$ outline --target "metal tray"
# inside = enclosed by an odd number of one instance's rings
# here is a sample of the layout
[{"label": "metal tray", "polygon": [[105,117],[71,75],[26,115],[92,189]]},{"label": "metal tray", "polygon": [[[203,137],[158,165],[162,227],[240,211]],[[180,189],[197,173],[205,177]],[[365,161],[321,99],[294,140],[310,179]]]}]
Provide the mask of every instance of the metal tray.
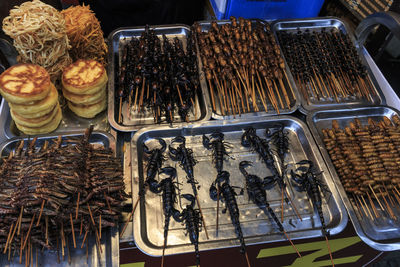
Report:
[{"label": "metal tray", "polygon": [[[267,103],[268,112],[263,111],[259,112],[249,112],[234,116],[232,115],[222,115],[221,108],[218,101],[215,101],[215,105],[216,111],[212,111],[212,107],[210,105],[211,114],[211,118],[219,120],[228,120],[237,118],[244,119],[250,119],[262,116],[278,115],[271,103]],[[283,81],[287,91],[290,91],[290,86],[293,88],[294,97],[288,96],[291,103],[290,109],[280,109],[280,115],[290,114],[296,111],[300,107],[299,95],[295,87],[295,83],[288,67],[285,63],[285,71],[287,76],[289,80],[290,85],[287,83],[286,79]],[[200,83],[203,90],[207,92],[208,95],[210,95],[205,74],[202,67],[202,62],[200,59],[199,47],[198,50],[198,59],[200,75]],[[211,27],[211,21],[199,21],[198,24],[200,25],[203,32],[207,32]],[[227,24],[231,24],[231,20],[219,20],[215,22],[219,25]],[[257,94],[257,105],[262,107],[262,101]],[[253,19],[251,23],[256,24],[257,19]],[[275,38],[279,46],[276,36]],[[267,21],[263,21],[264,24]],[[283,54],[282,51],[281,49],[281,54]]]},{"label": "metal tray", "polygon": [[[169,144],[172,138],[181,135],[186,137],[186,146],[193,149],[195,159],[199,162],[194,167],[195,178],[201,186],[198,192],[200,202],[210,239],[206,239],[204,231],[200,234],[199,244],[200,250],[205,250],[238,246],[239,244],[228,214],[219,214],[219,236],[215,238],[216,218],[216,201],[211,200],[209,196],[209,188],[217,173],[212,163],[211,152],[202,146],[202,134],[207,135],[219,131],[225,134],[225,141],[230,143],[233,147],[227,151],[234,158],[224,161],[224,169],[230,172],[231,185],[243,188],[245,184],[244,178],[237,168],[241,160],[251,160],[255,165],[247,170],[262,177],[270,175],[264,164],[260,161],[259,156],[248,148],[243,147],[240,143],[241,136],[248,127],[256,127],[258,135],[263,136],[265,129],[279,125],[283,125],[288,133],[290,144],[290,151],[287,155],[285,161],[292,164],[307,158],[313,161],[316,167],[323,172],[321,178],[331,192],[328,198],[323,199],[323,211],[326,224],[332,234],[336,234],[342,231],[346,225],[348,220],[346,212],[323,160],[305,123],[296,118],[288,116],[278,116],[253,120],[210,121],[182,128],[149,128],[140,130],[133,136],[132,143],[131,161],[133,199],[137,199],[139,186],[144,184],[144,172],[148,158],[143,151],[143,143],[150,148],[160,145],[154,138],[161,137]],[[161,196],[146,191],[145,198],[140,202],[134,216],[134,238],[137,245],[144,253],[156,256],[162,255],[164,217],[162,207]],[[246,192],[242,195],[238,195],[237,199],[240,211],[240,220],[246,244],[266,243],[285,240],[284,236],[277,232],[275,225],[260,209],[249,201]],[[292,188],[291,184],[287,183],[290,194],[303,220],[299,220],[291,209],[285,206],[283,226],[292,239],[297,239],[321,236],[320,222],[318,216],[312,209],[304,192],[299,193]],[[182,225],[172,220],[169,228],[168,245],[164,254],[173,254],[194,251]],[[182,194],[192,192],[190,186],[186,181],[184,172],[178,164],[168,158],[162,166],[176,166],[178,176],[179,188]],[[269,203],[279,217],[281,208],[280,201],[281,197],[280,190],[276,187],[267,192]],[[178,201],[177,207],[187,202],[177,197]]]},{"label": "metal tray", "polygon": [[[119,239],[118,228],[114,227],[102,232],[102,238],[101,240],[102,254],[96,246],[95,238],[92,235],[89,239],[89,243],[88,260],[86,260],[86,253],[85,248],[81,249],[78,245],[75,250],[70,239],[71,264],[68,263],[68,254],[66,250],[65,260],[61,260],[57,266],[70,266],[74,267],[87,266],[119,266]],[[115,140],[113,136],[107,133],[101,132],[93,132],[90,138],[89,142],[93,144],[100,144],[106,147],[111,147],[115,152]],[[40,266],[54,266],[57,262],[57,251],[53,251],[45,250],[43,253],[38,247],[38,257],[37,261]],[[10,152],[14,150],[19,141],[23,139],[26,141],[24,145],[26,147],[29,140],[28,138],[15,137],[15,138],[10,139],[0,145],[0,157],[4,157],[8,156]],[[19,255],[15,256],[13,261],[9,262],[6,255],[0,255],[0,266],[24,266],[24,258],[23,261],[23,265],[19,264]],[[56,135],[39,136],[36,142],[36,146],[39,147],[47,140],[51,142],[59,136],[55,134]],[[82,131],[76,132],[60,133],[63,137],[77,137],[82,136]],[[82,244],[83,238],[77,236],[76,244]],[[32,252],[33,256],[32,266],[36,261],[36,254]]]},{"label": "metal tray", "polygon": [[[309,105],[302,93],[299,93],[300,97],[301,106],[299,110],[303,113],[306,114],[313,110],[322,109],[333,109],[359,105],[367,105],[371,104],[380,105],[384,105],[386,102],[385,98],[365,58],[352,33],[346,23],[335,17],[325,17],[323,18],[295,19],[291,20],[279,20],[273,23],[271,27],[276,37],[278,43],[281,47],[284,44],[279,44],[279,41],[277,37],[277,31],[295,32],[302,30],[319,31],[324,28],[329,29],[335,28],[348,35],[356,48],[362,63],[365,67],[374,87],[376,95],[372,104],[368,101],[360,99],[343,99],[339,104],[333,100],[314,100],[310,99],[310,103]],[[283,52],[282,55],[285,57]]]},{"label": "metal tray", "polygon": [[[358,211],[351,203],[342,185],[338,175],[326,149],[322,139],[322,129],[327,128],[332,128],[332,120],[334,119],[339,122],[340,127],[348,126],[349,122],[353,121],[354,118],[358,118],[363,124],[367,123],[367,118],[371,117],[375,120],[381,120],[385,116],[390,117],[396,114],[400,114],[397,110],[386,106],[377,106],[365,107],[366,106],[343,109],[314,111],[307,116],[307,122],[326,163],[336,185],[340,195],[348,212],[357,234],[363,241],[376,250],[385,251],[400,250],[400,235],[398,223],[387,218],[377,220],[375,223]],[[393,210],[397,216],[400,216],[400,210]]]},{"label": "metal tray", "polygon": [[[108,38],[109,52],[109,62],[108,67],[109,79],[108,84],[109,88],[108,101],[108,118],[112,127],[120,131],[130,132],[135,131],[145,126],[155,125],[153,115],[149,113],[147,114],[142,114],[132,113],[130,120],[127,116],[123,116],[122,123],[118,123],[118,104],[115,98],[116,92],[116,85],[118,81],[118,76],[121,59],[121,51],[123,44],[127,43],[132,38],[139,38],[146,28],[142,27],[130,27],[128,28],[121,28],[117,29],[111,33]],[[176,37],[182,41],[185,48],[186,46],[186,39],[190,30],[189,26],[181,24],[175,24],[173,25],[162,25],[150,26],[150,29],[154,30],[156,35],[160,38],[163,34],[170,39]],[[211,115],[209,112],[208,92],[200,88],[196,97],[195,111],[189,117],[189,123],[209,120]],[[180,120],[177,111],[174,118],[175,122],[172,124],[185,124]],[[125,102],[122,107],[122,115],[128,114],[128,108]],[[194,113],[197,116],[194,118]]]},{"label": "metal tray", "polygon": [[[58,135],[66,132],[75,131],[80,131],[82,132],[91,125],[94,125],[94,130],[99,131],[110,132],[110,126],[107,119],[107,111],[103,111],[91,119],[82,118],[76,115],[68,108],[67,104],[62,104],[60,101],[60,105],[62,110],[62,120],[60,124],[57,129],[50,134]],[[10,109],[7,102],[3,97],[2,102],[0,109],[0,128],[4,131],[0,136],[4,135],[8,139],[19,136],[26,136],[25,134],[18,130],[14,122],[11,117],[10,113]]]}]

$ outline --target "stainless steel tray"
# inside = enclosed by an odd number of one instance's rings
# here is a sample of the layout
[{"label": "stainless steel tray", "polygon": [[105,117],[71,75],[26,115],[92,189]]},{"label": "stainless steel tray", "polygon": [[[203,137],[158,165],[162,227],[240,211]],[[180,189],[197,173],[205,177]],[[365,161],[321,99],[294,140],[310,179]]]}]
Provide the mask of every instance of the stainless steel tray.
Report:
[{"label": "stainless steel tray", "polygon": [[[275,127],[280,124],[284,126],[290,142],[290,151],[287,155],[285,162],[292,164],[307,158],[315,162],[317,168],[323,172],[321,178],[331,192],[328,198],[323,199],[323,211],[325,220],[331,234],[336,234],[342,231],[348,222],[347,214],[329,174],[310,133],[305,123],[296,118],[288,116],[278,116],[251,120],[211,121],[180,128],[148,128],[137,131],[132,140],[131,165],[133,190],[133,198],[137,199],[139,187],[145,181],[144,172],[148,158],[143,151],[143,144],[147,144],[150,149],[159,144],[154,138],[161,137],[169,144],[174,137],[181,135],[186,137],[186,146],[193,149],[195,159],[199,161],[194,168],[195,178],[201,186],[198,192],[199,198],[210,239],[206,239],[204,231],[200,234],[199,244],[200,250],[234,247],[239,245],[236,235],[228,214],[219,214],[219,236],[215,238],[216,218],[216,201],[211,200],[209,196],[209,187],[216,177],[216,172],[211,159],[211,151],[205,149],[202,144],[202,135],[220,131],[225,134],[225,141],[229,142],[232,146],[228,154],[235,158],[224,161],[224,169],[231,173],[231,185],[244,188],[245,183],[244,178],[237,168],[241,160],[251,160],[255,165],[247,170],[262,177],[270,175],[257,154],[240,144],[241,136],[246,128],[253,127],[257,129],[257,133],[262,136],[266,128]],[[157,256],[162,255],[164,217],[162,207],[161,196],[146,191],[145,197],[139,204],[134,216],[134,238],[137,245],[144,253]],[[245,239],[247,244],[265,243],[285,240],[284,236],[277,232],[275,226],[261,210],[249,201],[246,193],[237,197],[240,213],[240,220]],[[292,199],[302,217],[303,221],[298,220],[293,211],[285,204],[284,221],[283,226],[291,238],[297,239],[321,236],[320,222],[317,214],[312,211],[311,206],[304,192],[298,193],[288,182],[288,188]],[[193,251],[193,248],[181,224],[171,220],[169,229],[168,244],[165,254],[174,254]],[[178,164],[168,158],[162,166],[173,166],[177,168],[179,187],[182,193],[192,193],[190,186],[186,181],[184,172]],[[280,190],[276,187],[267,192],[267,197],[272,208],[280,216],[281,207],[280,201],[281,197]],[[182,200],[178,197],[177,209]]]},{"label": "stainless steel tray", "polygon": [[[94,125],[94,130],[98,131],[102,131],[109,132],[110,128],[107,117],[107,111],[103,111],[91,119],[82,118],[76,115],[70,110],[66,104],[60,103],[62,111],[62,120],[60,124],[56,130],[50,134],[56,135],[67,132],[74,131],[80,131],[82,132],[91,125]],[[24,134],[18,130],[14,122],[11,117],[9,107],[7,102],[2,98],[2,104],[0,107],[0,127],[4,133],[6,139],[19,136],[24,136]]]},{"label": "stainless steel tray", "polygon": [[[118,123],[118,108],[119,104],[115,101],[116,89],[115,85],[118,81],[118,76],[121,59],[121,50],[124,44],[128,42],[132,38],[139,38],[146,28],[143,27],[133,27],[128,28],[121,28],[117,29],[111,33],[108,38],[109,52],[109,62],[108,67],[109,79],[108,84],[109,88],[108,101],[108,118],[112,127],[120,131],[130,132],[135,131],[143,127],[148,126],[155,125],[153,115],[149,113],[147,114],[143,114],[131,113],[131,119],[124,115],[128,115],[128,107],[125,102],[122,107],[122,123]],[[154,30],[156,35],[160,37],[164,34],[169,39],[177,37],[179,39],[183,42],[184,47],[186,47],[186,39],[190,30],[189,26],[178,24],[172,25],[162,25],[150,26],[150,29]],[[206,92],[202,89],[200,89],[196,97],[195,106],[195,111],[189,115],[189,123],[209,120],[211,115],[209,111],[208,92]],[[184,124],[176,113],[173,124]]]},{"label": "stainless steel tray", "polygon": [[[265,116],[276,115],[278,114],[270,102],[267,103],[268,112],[263,111],[259,112],[249,112],[234,116],[232,115],[222,115],[221,108],[218,101],[215,101],[215,105],[216,111],[213,113],[211,105],[209,108],[211,111],[211,116],[213,119],[224,120],[237,118],[244,119],[250,119],[261,116]],[[284,81],[285,86],[287,91],[290,92],[290,86],[293,88],[294,97],[288,95],[291,103],[290,109],[280,109],[280,115],[289,114],[295,112],[299,108],[300,104],[300,98],[298,93],[295,89],[295,83],[288,67],[285,63],[285,71],[287,76],[289,80],[290,85],[287,82],[285,78]],[[202,62],[200,59],[199,51],[198,54],[198,59],[200,75],[200,83],[203,90],[207,92],[208,95],[210,95],[205,74],[202,68]],[[211,21],[200,21],[198,22],[201,27],[203,32],[207,32],[211,27]],[[232,22],[229,20],[219,20],[216,21],[218,25],[229,24]],[[257,94],[257,105],[262,107],[262,101]],[[257,21],[256,19],[251,21],[254,23]],[[279,46],[276,36],[275,38]],[[283,54],[282,51],[281,49],[281,54]]]},{"label": "stainless steel tray", "polygon": [[[375,120],[382,120],[383,116],[391,117],[396,114],[400,114],[398,111],[386,106],[377,106],[365,107],[366,106],[343,109],[314,111],[307,116],[307,122],[326,163],[332,177],[347,210],[350,218],[358,235],[363,241],[376,250],[385,251],[400,250],[400,235],[398,223],[387,218],[381,218],[375,222],[372,221],[356,209],[358,208],[353,206],[342,185],[338,175],[326,149],[322,139],[322,129],[328,128],[332,128],[332,120],[334,119],[339,122],[340,127],[348,126],[349,122],[353,121],[354,118],[358,118],[363,124],[367,123],[367,118],[372,118]],[[400,217],[400,212],[397,208],[395,214]]]},{"label": "stainless steel tray", "polygon": [[[60,264],[57,264],[57,251],[53,251],[45,250],[43,253],[38,247],[38,257],[37,261],[40,266],[66,266],[74,266],[78,267],[83,266],[119,266],[119,239],[118,228],[114,227],[102,232],[102,238],[101,240],[102,254],[96,246],[95,237],[89,237],[89,242],[88,261],[86,258],[86,252],[85,247],[82,249],[79,248],[83,238],[77,236],[77,247],[75,250],[70,239],[71,264],[68,263],[68,254],[66,249],[66,255],[64,260],[61,259]],[[100,144],[106,147],[111,147],[115,152],[115,140],[113,136],[104,132],[93,132],[90,138],[89,142],[93,144]],[[11,139],[10,139],[0,145],[0,157],[4,157],[9,155],[9,153],[15,149],[18,142],[23,139],[26,141],[24,145],[26,146],[29,139],[21,137],[16,137]],[[25,266],[23,258],[23,265],[19,264],[19,256],[15,255],[13,262],[8,262],[7,255],[0,255],[0,266]],[[47,140],[50,142],[58,137],[58,134],[42,136],[37,138],[36,146],[39,147]],[[77,137],[82,136],[82,131],[74,132],[58,133],[65,137]],[[33,249],[33,259],[32,266],[36,261],[36,254]]]},{"label": "stainless steel tray", "polygon": [[[338,103],[333,100],[314,100],[310,99],[310,103],[309,105],[302,93],[299,93],[300,97],[301,106],[299,110],[303,113],[306,114],[313,110],[322,109],[329,109],[342,108],[351,106],[372,104],[379,105],[384,105],[386,102],[384,95],[381,90],[360,48],[356,42],[353,34],[349,29],[346,23],[335,17],[325,17],[323,18],[311,18],[303,19],[279,20],[273,23],[271,27],[276,36],[278,31],[295,32],[302,30],[319,31],[324,28],[329,29],[335,28],[348,35],[356,48],[362,63],[365,67],[370,78],[374,86],[376,94],[373,103],[360,99],[353,99],[349,98]],[[279,44],[278,38],[276,38],[279,45],[281,46],[285,44]],[[281,54],[285,57],[284,53]]]}]

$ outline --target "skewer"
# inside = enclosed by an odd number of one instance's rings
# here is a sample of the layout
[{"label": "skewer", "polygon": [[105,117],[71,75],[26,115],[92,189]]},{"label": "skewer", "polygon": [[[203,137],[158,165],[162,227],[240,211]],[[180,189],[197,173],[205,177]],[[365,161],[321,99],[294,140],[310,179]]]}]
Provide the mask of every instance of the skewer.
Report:
[{"label": "skewer", "polygon": [[100,228],[102,228],[101,221],[101,215],[100,213],[99,220],[99,234],[100,236],[99,237],[101,242],[102,229]]},{"label": "skewer", "polygon": [[379,218],[379,215],[377,211],[370,195],[368,191],[367,192],[367,196],[368,198],[373,211],[376,218]]},{"label": "skewer", "polygon": [[22,219],[22,216],[24,207],[22,206],[21,205],[20,216],[19,214],[18,225],[18,229],[17,234],[19,237],[20,233]]},{"label": "skewer", "polygon": [[369,187],[374,196],[382,210],[382,211],[386,211],[385,210],[380,201],[379,200],[379,199],[376,194],[371,185],[369,183],[368,185]]},{"label": "skewer", "polygon": [[373,220],[373,216],[367,204],[363,195],[361,195],[361,198],[365,206],[368,213]]},{"label": "skewer", "polygon": [[[88,230],[86,230],[85,233],[81,246],[81,250],[82,249],[85,243],[86,237],[87,239]],[[58,243],[58,238],[57,241]]]},{"label": "skewer", "polygon": [[292,241],[284,230],[283,231],[283,232],[286,237],[290,243],[293,248],[296,252],[301,259],[301,255],[300,253]]},{"label": "skewer", "polygon": [[334,264],[332,255],[331,250],[327,236],[325,234],[325,238],[327,245],[328,249],[331,262],[333,267],[335,266]]},{"label": "skewer", "polygon": [[73,220],[72,215],[70,212],[70,216],[71,230],[73,239],[73,243],[75,249],[76,247],[76,245],[75,234]]},{"label": "skewer", "polygon": [[[106,197],[105,191],[103,191],[103,195],[106,201],[107,206],[110,212],[111,214],[112,212],[111,208],[107,195]],[[76,215],[76,220],[77,218],[77,213]]]},{"label": "skewer", "polygon": [[284,95],[288,110],[289,108],[290,110],[290,101],[284,85],[282,79],[279,79],[278,81],[280,85],[282,91]]},{"label": "skewer", "polygon": [[142,87],[141,94],[139,102],[139,107],[138,112],[140,112],[143,105],[144,90],[145,84],[145,80],[146,78],[143,74],[142,78],[143,76],[142,81]]},{"label": "skewer", "polygon": [[299,213],[291,198],[289,193],[287,192],[287,188],[285,188],[285,195],[288,199],[292,208],[294,211],[296,215],[300,220],[301,222],[302,220],[302,218]]},{"label": "skewer", "polygon": [[[23,248],[22,250],[23,243],[22,241],[24,236],[22,232],[21,236],[20,249],[20,253],[19,264],[22,264],[22,256]],[[57,244],[57,249],[58,247],[58,243]],[[58,241],[58,239],[56,240]]]},{"label": "skewer", "polygon": [[218,227],[219,223],[218,225],[219,221],[219,192],[220,194],[219,190],[219,186],[217,189],[217,204],[216,219],[216,237],[218,237]]},{"label": "skewer", "polygon": [[131,220],[132,217],[135,211],[140,199],[140,195],[139,194],[138,198],[135,203],[131,213],[130,214],[128,218],[127,222],[124,226],[121,232],[120,237],[121,239],[123,235],[127,227],[127,226]]},{"label": "skewer", "polygon": [[246,250],[245,252],[245,256],[247,264],[248,267],[251,267],[247,252]]},{"label": "skewer", "polygon": [[119,100],[119,112],[118,119],[118,123],[121,123],[121,118],[122,120],[121,116],[122,110],[122,98],[120,95]]},{"label": "skewer", "polygon": [[75,218],[77,221],[78,217],[79,207],[80,196],[80,192],[78,192],[78,195],[76,205],[76,213]]},{"label": "skewer", "polygon": [[210,79],[207,79],[210,91],[211,98],[212,102],[213,111],[215,111],[216,110],[215,105],[214,95],[214,91],[210,81]]},{"label": "skewer", "polygon": [[46,214],[45,219],[45,233],[46,245],[50,244],[49,243],[48,236],[48,217]]},{"label": "skewer", "polygon": [[257,90],[261,100],[264,107],[265,112],[268,112],[267,104],[266,104],[263,96],[259,87],[257,83],[256,84]]},{"label": "skewer", "polygon": [[386,205],[387,210],[389,213],[390,217],[396,220],[397,219],[389,205],[384,195],[384,194],[380,188],[378,188],[379,191],[382,196],[384,201]]},{"label": "skewer", "polygon": [[277,87],[277,85],[274,79],[273,78],[272,82],[274,86],[275,91],[278,96],[279,102],[282,109],[283,109],[285,108],[282,101],[281,97],[279,93],[279,91]]},{"label": "skewer", "polygon": [[39,216],[37,221],[36,226],[39,226],[40,221],[44,206],[45,202],[45,201],[43,198],[40,211]]},{"label": "skewer", "polygon": [[197,193],[196,196],[195,194],[196,199],[199,209],[201,217],[205,231],[205,233],[208,240],[209,238],[209,237],[207,229],[205,222],[205,221],[202,211],[198,197]]},{"label": "skewer", "polygon": [[284,191],[285,190],[281,189],[281,222],[283,222],[284,218],[283,210],[284,200]]},{"label": "skewer", "polygon": [[5,247],[3,253],[4,254],[6,253],[8,245],[9,245],[10,239],[13,231],[14,223],[12,223],[8,234]]},{"label": "skewer", "polygon": [[32,217],[31,221],[26,237],[23,245],[23,249],[25,248],[27,241],[30,235],[31,230],[35,217],[35,212],[33,215],[33,219]]},{"label": "skewer", "polygon": [[102,250],[99,236],[98,231],[96,227],[96,225],[94,221],[93,217],[89,203],[87,203],[88,210],[90,215],[91,220],[95,233],[96,237],[96,241],[100,251],[101,254],[102,252]]}]

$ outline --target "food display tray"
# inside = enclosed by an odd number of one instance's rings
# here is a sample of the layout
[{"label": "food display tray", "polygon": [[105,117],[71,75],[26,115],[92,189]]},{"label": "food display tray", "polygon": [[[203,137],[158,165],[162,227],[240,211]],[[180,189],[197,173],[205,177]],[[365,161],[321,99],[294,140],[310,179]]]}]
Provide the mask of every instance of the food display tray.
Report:
[{"label": "food display tray", "polygon": [[[212,151],[204,148],[202,142],[203,134],[208,135],[217,132],[223,132],[225,141],[232,147],[227,150],[231,158],[224,160],[224,169],[230,173],[230,184],[237,187],[237,200],[240,212],[240,220],[246,244],[266,243],[285,240],[284,236],[278,232],[274,222],[249,200],[246,192],[240,196],[240,188],[245,188],[245,180],[238,167],[240,162],[244,160],[252,161],[254,166],[246,169],[249,173],[263,177],[271,175],[256,153],[249,148],[242,147],[240,140],[245,129],[252,127],[256,128],[259,136],[264,137],[265,129],[283,126],[289,139],[290,147],[285,159],[285,164],[289,164],[288,169],[295,168],[294,164],[304,159],[312,160],[318,170],[322,171],[320,178],[330,191],[323,199],[323,211],[326,224],[331,234],[336,234],[342,231],[346,225],[348,220],[346,212],[325,164],[305,123],[296,118],[288,116],[277,116],[250,120],[211,121],[180,128],[144,128],[134,134],[131,144],[131,166],[125,164],[125,169],[131,167],[133,200],[137,200],[139,188],[144,184],[147,161],[149,157],[143,150],[144,143],[149,149],[160,148],[159,142],[154,138],[161,138],[165,140],[168,146],[173,138],[177,136],[184,136],[186,140],[186,147],[192,149],[194,157],[198,162],[194,167],[194,176],[200,186],[198,190],[198,196],[210,239],[206,239],[204,228],[200,234],[199,241],[199,250],[205,250],[240,246],[228,213],[221,213],[224,204],[220,201],[219,226],[218,238],[216,235],[216,219],[217,201],[213,201],[209,195],[209,189],[217,174],[211,157]],[[163,235],[164,219],[161,196],[146,190],[145,197],[141,199],[134,216],[134,238],[137,245],[144,253],[155,256],[161,256],[163,248]],[[320,220],[316,212],[312,208],[305,193],[293,190],[291,183],[287,182],[289,194],[302,218],[302,222],[297,218],[293,210],[284,205],[284,227],[289,236],[293,239],[298,239],[322,236]],[[168,244],[164,254],[175,254],[193,251],[193,247],[185,233],[184,226],[171,218],[169,227]],[[163,166],[174,166],[177,171],[177,185],[181,194],[192,193],[191,185],[186,182],[186,176],[179,164],[169,158],[167,149]],[[272,208],[280,220],[281,212],[281,190],[276,186],[267,192],[267,198]],[[176,208],[180,210],[188,202],[178,195]],[[161,175],[154,178],[159,181],[165,175]]]},{"label": "food display tray", "polygon": [[[212,119],[222,120],[233,119],[237,118],[242,119],[251,119],[256,117],[263,116],[278,115],[277,111],[276,111],[271,103],[267,103],[268,112],[263,111],[257,112],[247,112],[240,115],[222,115],[221,108],[218,101],[215,101],[215,105],[216,111],[212,111],[212,107],[210,105],[211,115]],[[290,108],[280,109],[279,115],[290,114],[294,112],[298,109],[300,105],[299,94],[295,89],[295,85],[294,80],[286,63],[285,65],[285,71],[290,83],[289,85],[286,80],[287,79],[283,79],[285,87],[288,92],[293,88],[294,98],[291,96],[289,96],[290,104]],[[200,75],[200,83],[204,91],[207,91],[208,95],[210,95],[205,74],[202,68],[202,61],[201,62],[199,52],[198,54],[198,59]],[[200,25],[203,32],[207,32],[211,27],[211,21],[199,21],[198,24]],[[231,24],[231,20],[219,20],[215,22],[219,25],[227,24]],[[261,107],[263,106],[262,101],[257,94],[257,105]],[[251,20],[253,25],[256,23],[257,19],[253,19],[255,20]],[[277,38],[275,38],[278,45],[279,45]],[[282,51],[281,49],[281,54],[283,54]]]},{"label": "food display tray", "polygon": [[[335,102],[334,100],[326,99],[324,100],[310,99],[310,103],[307,103],[305,96],[299,92],[301,105],[299,109],[302,113],[307,114],[313,110],[342,108],[360,105],[369,105],[373,104],[378,105],[384,105],[386,101],[381,89],[362,52],[361,48],[357,43],[352,33],[349,29],[346,23],[335,17],[325,17],[323,18],[311,18],[303,19],[279,20],[273,23],[271,27],[276,37],[277,32],[284,31],[294,33],[300,30],[301,31],[309,30],[310,32],[315,31],[320,31],[324,29],[328,30],[333,29],[338,29],[343,33],[348,35],[356,49],[363,65],[366,69],[369,76],[374,86],[375,95],[372,103],[366,100],[350,98],[346,99],[342,99],[340,103]],[[276,38],[279,45],[282,46],[285,44],[280,44],[278,38]],[[282,55],[285,58],[284,52]],[[296,84],[297,91],[299,91]]]},{"label": "food display tray", "polygon": [[[109,62],[108,67],[109,79],[108,84],[109,88],[108,99],[108,118],[112,127],[119,131],[129,132],[136,131],[141,128],[147,126],[155,125],[153,114],[151,112],[139,113],[141,114],[132,113],[129,119],[128,114],[128,106],[125,102],[122,106],[122,122],[118,124],[119,108],[119,104],[116,99],[118,78],[122,54],[123,45],[127,43],[133,38],[139,38],[146,28],[142,27],[134,27],[132,28],[121,28],[117,29],[111,33],[108,38],[109,50]],[[189,119],[189,123],[204,121],[208,121],[211,115],[209,112],[208,92],[204,91],[200,87],[196,96],[194,110],[190,112]],[[168,25],[150,26],[149,29],[154,30],[155,33],[160,39],[164,34],[169,40],[176,37],[183,42],[184,49],[186,46],[186,41],[190,30],[189,26],[178,24]],[[182,122],[177,112],[175,112],[173,124],[183,124],[186,122]],[[166,122],[159,125],[166,125]]]},{"label": "food display tray", "polygon": [[[86,259],[86,253],[85,246],[82,250],[79,245],[83,242],[83,237],[77,237],[77,247],[75,250],[70,239],[69,245],[71,254],[70,256],[71,264],[68,263],[68,253],[66,249],[65,259],[63,261],[60,254],[61,262],[56,266],[119,266],[119,239],[118,228],[114,227],[103,231],[101,240],[102,254],[96,246],[96,242],[93,235],[89,239],[88,259]],[[40,266],[54,266],[57,261],[57,250],[46,250],[42,252],[38,247],[38,258],[36,261],[36,254],[33,250],[33,260],[32,265],[37,262]],[[113,136],[107,133],[95,131],[91,135],[89,141],[92,144],[97,144],[112,148],[115,152],[115,140]],[[20,140],[25,140],[24,146],[26,147],[31,139],[29,138],[15,137],[8,140],[0,145],[0,157],[7,157],[11,151],[14,151],[17,145]],[[0,266],[24,266],[24,259],[23,261],[23,265],[19,264],[19,256],[15,256],[13,261],[9,262],[6,255],[2,255],[0,258]],[[42,136],[37,138],[35,145],[39,148],[47,141],[51,143],[58,138],[58,134]],[[70,132],[58,133],[64,137],[62,138],[78,138],[82,136],[84,132],[80,131],[78,132]]]},{"label": "food display tray", "polygon": [[[52,134],[58,135],[62,133],[73,131],[80,131],[82,132],[91,125],[93,125],[95,131],[99,131],[110,132],[110,127],[107,117],[107,111],[103,111],[97,115],[93,118],[89,119],[80,117],[73,113],[68,107],[66,103],[60,103],[62,114],[62,120],[60,124],[56,130]],[[24,136],[25,134],[18,130],[14,122],[11,117],[10,113],[10,109],[7,102],[3,97],[2,102],[0,109],[0,126],[3,132],[0,135],[0,139],[2,136],[6,137],[4,141],[11,138],[20,136]]]},{"label": "food display tray", "polygon": [[[343,187],[338,175],[323,142],[323,138],[322,129],[332,128],[332,120],[337,120],[341,129],[348,125],[357,117],[363,125],[367,125],[367,119],[371,118],[377,121],[381,121],[384,116],[391,117],[396,114],[400,114],[397,110],[386,106],[373,106],[367,107],[363,107],[355,107],[346,109],[328,110],[314,111],[307,116],[307,122],[326,163],[334,182],[348,212],[350,218],[359,237],[370,246],[377,250],[384,251],[400,250],[400,235],[398,222],[394,221],[389,218],[382,216],[374,221],[365,216],[362,212],[358,210],[357,206],[353,206]],[[395,215],[400,217],[400,209],[394,209]]]}]

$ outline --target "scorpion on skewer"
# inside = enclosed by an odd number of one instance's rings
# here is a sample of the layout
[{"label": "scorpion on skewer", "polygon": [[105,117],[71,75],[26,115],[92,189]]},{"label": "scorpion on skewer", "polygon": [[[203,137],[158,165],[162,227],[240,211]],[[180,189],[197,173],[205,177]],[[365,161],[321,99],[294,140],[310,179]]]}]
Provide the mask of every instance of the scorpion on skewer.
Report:
[{"label": "scorpion on skewer", "polygon": [[230,144],[225,141],[224,140],[224,134],[219,132],[217,132],[212,134],[211,135],[212,142],[207,136],[203,134],[203,146],[208,149],[212,149],[213,151],[213,161],[217,170],[218,174],[222,172],[223,168],[224,156],[229,156],[226,149],[231,147]]},{"label": "scorpion on skewer", "polygon": [[269,140],[275,145],[276,149],[276,151],[280,160],[281,166],[285,166],[284,163],[284,159],[286,154],[289,150],[289,144],[288,133],[283,131],[284,127],[283,125],[280,125],[278,130],[272,133],[271,133],[269,129],[266,130],[266,135]]},{"label": "scorpion on skewer", "polygon": [[235,228],[235,232],[240,242],[240,253],[245,254],[248,265],[250,266],[247,254],[246,249],[245,243],[239,218],[240,217],[239,210],[237,203],[236,198],[237,193],[235,192],[233,188],[230,184],[230,178],[229,180],[230,175],[227,171],[223,171],[218,174],[216,179],[211,186],[209,190],[210,198],[215,201],[222,196],[221,200],[225,203],[225,209],[221,212],[225,213],[227,209],[230,215],[231,221]]},{"label": "scorpion on skewer", "polygon": [[162,163],[165,158],[164,159],[163,153],[166,149],[166,143],[163,139],[159,138],[156,138],[161,146],[161,148],[157,148],[150,150],[149,149],[144,143],[143,145],[143,149],[145,153],[150,155],[147,166],[146,175],[146,182],[150,187],[150,189],[155,188],[156,183],[158,182],[154,179],[157,174],[158,171],[161,167]]},{"label": "scorpion on skewer", "polygon": [[200,209],[194,209],[195,203],[195,197],[190,194],[184,194],[180,196],[190,201],[190,204],[185,207],[181,212],[179,220],[184,222],[187,233],[191,242],[195,246],[196,262],[196,266],[200,265],[200,258],[198,244],[199,246],[199,233],[202,228],[202,222],[200,213]]}]

